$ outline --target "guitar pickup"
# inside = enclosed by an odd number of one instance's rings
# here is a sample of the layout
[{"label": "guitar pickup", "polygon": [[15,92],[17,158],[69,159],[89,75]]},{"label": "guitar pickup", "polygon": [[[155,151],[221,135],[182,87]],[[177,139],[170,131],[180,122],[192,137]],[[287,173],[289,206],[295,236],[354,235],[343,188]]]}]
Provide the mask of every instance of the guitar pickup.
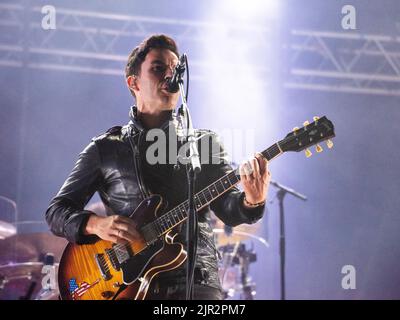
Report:
[{"label": "guitar pickup", "polygon": [[109,268],[105,259],[104,254],[96,254],[95,257],[96,262],[101,274],[102,278],[105,280],[110,280],[112,277],[111,272],[110,274]]}]

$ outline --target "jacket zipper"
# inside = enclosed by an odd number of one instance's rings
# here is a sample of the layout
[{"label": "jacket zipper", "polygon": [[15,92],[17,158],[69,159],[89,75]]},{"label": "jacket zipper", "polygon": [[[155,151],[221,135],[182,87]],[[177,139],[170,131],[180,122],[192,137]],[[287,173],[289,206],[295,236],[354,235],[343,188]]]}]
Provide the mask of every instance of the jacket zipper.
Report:
[{"label": "jacket zipper", "polygon": [[132,136],[129,137],[130,144],[134,154],[134,166],[138,183],[142,196],[143,199],[147,198],[149,195],[142,181],[143,181],[141,174],[140,167],[139,169],[140,164],[139,147],[141,141],[142,133],[143,132],[139,132],[138,143],[134,145],[133,146]]}]

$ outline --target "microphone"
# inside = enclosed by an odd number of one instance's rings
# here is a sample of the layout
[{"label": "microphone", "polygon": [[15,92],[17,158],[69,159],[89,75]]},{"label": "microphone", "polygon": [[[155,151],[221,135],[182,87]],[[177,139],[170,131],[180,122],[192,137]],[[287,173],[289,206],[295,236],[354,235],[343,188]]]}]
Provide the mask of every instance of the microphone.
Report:
[{"label": "microphone", "polygon": [[172,77],[167,81],[167,90],[171,93],[176,93],[179,89],[179,83],[183,82],[182,78],[184,73],[186,69],[186,55],[185,53],[181,55],[181,56],[178,63],[175,67]]}]

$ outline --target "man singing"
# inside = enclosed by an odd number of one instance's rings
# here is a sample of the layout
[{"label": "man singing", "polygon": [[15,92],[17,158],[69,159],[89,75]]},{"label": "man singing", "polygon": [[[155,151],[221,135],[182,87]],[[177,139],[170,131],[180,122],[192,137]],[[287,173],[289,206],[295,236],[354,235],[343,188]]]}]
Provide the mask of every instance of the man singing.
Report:
[{"label": "man singing", "polygon": [[[152,35],[136,47],[129,56],[125,71],[127,85],[136,102],[129,112],[130,122],[122,127],[113,127],[103,134],[93,139],[81,153],[72,171],[58,193],[52,200],[46,214],[46,219],[54,234],[65,238],[72,243],[85,244],[98,238],[120,244],[138,240],[141,236],[139,226],[129,217],[142,200],[152,194],[160,194],[167,205],[166,210],[173,208],[188,199],[186,170],[185,165],[173,163],[169,147],[175,142],[178,148],[184,143],[179,138],[175,111],[180,93],[171,93],[168,89],[168,83],[179,60],[178,48],[174,40],[165,35]],[[240,182],[243,188],[243,193],[233,187],[198,212],[198,227],[197,254],[194,275],[194,299],[222,299],[221,287],[218,273],[217,251],[209,218],[211,211],[227,225],[234,226],[244,223],[255,223],[263,216],[270,178],[267,161],[258,153],[251,159],[240,166]],[[201,170],[196,179],[196,193],[233,169],[227,162],[227,156],[220,143],[217,135],[210,130],[195,130],[202,165]],[[149,299],[186,299],[186,277],[185,262],[178,267],[169,271],[159,273],[152,282],[146,296]],[[155,142],[147,136],[154,129],[162,130],[166,137],[164,152],[165,163],[155,162],[149,158],[152,153],[147,150]],[[100,216],[84,208],[97,190],[106,209],[107,216]],[[178,234],[174,240],[186,246],[184,223],[175,230]],[[205,138],[209,142],[203,144]]]}]

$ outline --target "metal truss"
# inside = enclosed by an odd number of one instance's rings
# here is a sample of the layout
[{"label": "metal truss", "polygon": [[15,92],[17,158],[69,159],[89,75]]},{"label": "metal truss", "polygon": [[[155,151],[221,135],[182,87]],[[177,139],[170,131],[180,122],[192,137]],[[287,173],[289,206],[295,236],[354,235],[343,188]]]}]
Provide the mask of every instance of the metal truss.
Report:
[{"label": "metal truss", "polygon": [[284,87],[289,88],[338,92],[383,95],[400,96],[400,36],[362,34],[342,32],[320,32],[305,30],[291,30],[291,42],[286,48],[288,52],[289,65],[288,74],[285,78]]},{"label": "metal truss", "polygon": [[[217,34],[230,47],[243,50],[241,40],[246,39],[246,49],[252,57],[254,52],[262,52],[270,57],[282,56],[280,64],[288,67],[284,76],[276,77],[276,72],[279,68],[270,63],[259,63],[256,67],[260,79],[265,79],[263,85],[270,85],[271,78],[280,78],[285,88],[352,93],[400,96],[400,36],[372,35],[343,32],[322,32],[307,30],[291,30],[290,39],[284,39],[286,43],[283,47],[283,51],[278,47],[272,31],[265,26],[236,24],[223,24],[96,12],[56,7],[56,30],[44,30],[41,25],[43,17],[42,6],[31,6],[29,0],[10,3],[0,3],[0,67],[26,67],[32,69],[78,72],[118,76],[122,76],[127,56],[134,45],[148,35],[154,33],[170,33],[179,43],[181,48],[204,48],[208,46],[208,34]],[[255,66],[251,63],[232,64],[229,60],[212,65],[203,58],[203,50],[193,50],[190,54],[191,80],[205,80],[210,74],[223,77],[226,69],[240,71],[254,70]]]},{"label": "metal truss", "polygon": [[[217,33],[232,47],[239,47],[241,38],[251,39],[251,43],[246,42],[246,50],[250,51],[255,48],[264,50],[272,45],[267,40],[268,31],[264,26],[225,24],[221,24],[139,16],[125,15],[78,10],[56,7],[56,30],[44,30],[40,24],[44,16],[41,12],[42,6],[29,6],[22,3],[0,4],[0,28],[4,31],[0,32],[0,66],[19,67],[25,67],[36,69],[67,71],[122,76],[128,54],[137,43],[145,37],[154,33],[166,33],[172,35],[178,42],[181,48],[190,47],[200,48],[207,45],[206,34]],[[223,75],[226,68],[234,68],[239,71],[255,67],[251,64],[234,65],[228,62],[222,62],[217,65],[210,65],[195,51],[190,54],[191,80],[204,80],[206,74]],[[263,67],[260,72],[269,72],[268,68]]]}]

